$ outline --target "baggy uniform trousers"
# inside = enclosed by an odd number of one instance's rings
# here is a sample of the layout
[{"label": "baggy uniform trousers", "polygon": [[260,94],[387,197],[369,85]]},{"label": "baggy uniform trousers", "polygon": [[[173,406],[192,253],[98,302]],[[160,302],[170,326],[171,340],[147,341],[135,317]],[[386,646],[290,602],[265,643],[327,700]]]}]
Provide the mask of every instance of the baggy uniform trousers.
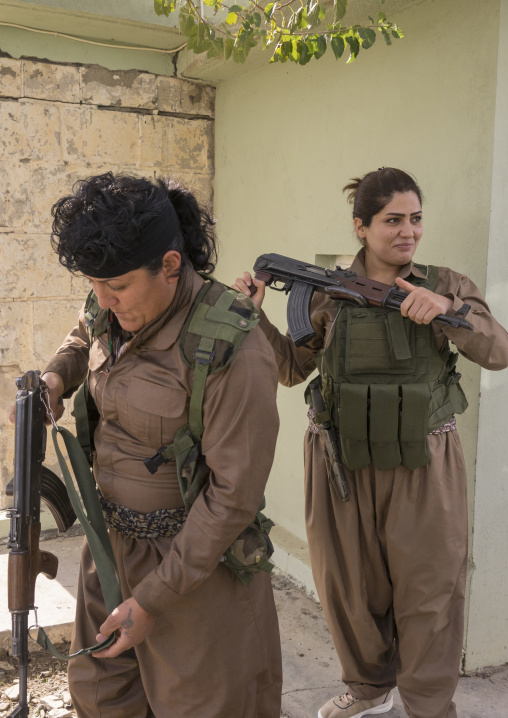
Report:
[{"label": "baggy uniform trousers", "polygon": [[306,523],[314,580],[343,670],[343,680],[355,697],[373,699],[397,685],[408,714],[413,718],[457,718],[452,698],[456,687],[463,640],[463,622],[467,553],[467,520],[466,475],[458,431],[428,436],[431,455],[429,464],[413,471],[401,466],[393,470],[381,471],[372,466],[362,470],[346,472],[351,494],[348,503],[341,502],[329,485],[321,437],[307,431],[305,443],[305,463]]},{"label": "baggy uniform trousers", "polygon": [[[282,680],[278,623],[269,574],[262,572],[246,587],[228,569],[220,564],[210,577],[184,599],[156,618],[152,632],[141,644],[114,658],[77,657],[69,662],[69,687],[78,718],[226,718],[279,718]],[[71,651],[93,645],[100,626],[107,616],[93,560],[85,540],[81,560],[75,623]],[[133,586],[160,563],[161,558],[169,549],[172,538],[136,539],[126,537],[110,529],[110,536],[116,557],[124,600],[129,597]]]}]

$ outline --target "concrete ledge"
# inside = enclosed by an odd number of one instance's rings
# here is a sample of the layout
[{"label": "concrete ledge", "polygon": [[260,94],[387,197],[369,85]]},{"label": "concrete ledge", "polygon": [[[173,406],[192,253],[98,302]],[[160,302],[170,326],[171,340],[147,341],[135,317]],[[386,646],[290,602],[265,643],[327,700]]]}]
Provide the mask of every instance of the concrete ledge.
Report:
[{"label": "concrete ledge", "polygon": [[[40,625],[44,627],[51,641],[57,643],[63,640],[70,640],[75,611],[76,593],[81,547],[83,540],[82,535],[73,537],[59,538],[41,542],[41,550],[48,551],[57,556],[59,560],[58,574],[53,581],[40,574],[37,580],[35,594],[35,604],[38,608],[37,615]],[[0,605],[0,647],[11,653],[11,617],[6,600],[1,600]],[[7,577],[7,568],[9,551],[3,547],[0,551],[0,575]],[[32,612],[29,617],[29,625],[35,624],[35,617]],[[36,643],[29,642],[30,651],[36,647]]]},{"label": "concrete ledge", "polygon": [[271,559],[279,571],[285,574],[289,577],[309,596],[317,602],[319,602],[311,568],[309,551],[307,543],[280,526],[274,526],[269,534],[275,549]]}]

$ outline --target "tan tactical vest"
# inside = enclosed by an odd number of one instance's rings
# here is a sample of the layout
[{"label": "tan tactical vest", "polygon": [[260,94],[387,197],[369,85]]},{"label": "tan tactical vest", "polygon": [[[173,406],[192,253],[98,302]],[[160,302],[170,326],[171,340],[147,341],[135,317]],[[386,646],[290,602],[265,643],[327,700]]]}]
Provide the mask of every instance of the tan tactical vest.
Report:
[{"label": "tan tactical vest", "polygon": [[[448,349],[439,353],[431,325],[418,325],[395,310],[379,308],[361,308],[341,302],[329,341],[318,362],[322,379],[322,393],[331,419],[340,437],[343,461],[349,469],[362,469],[371,464],[382,470],[391,469],[401,464],[412,470],[425,464],[430,460],[427,434],[467,409],[467,401],[459,383],[461,375],[454,370],[458,355]],[[416,265],[427,277],[423,279],[413,276],[409,281],[418,286],[423,286],[433,291],[437,284],[437,267]]]}]

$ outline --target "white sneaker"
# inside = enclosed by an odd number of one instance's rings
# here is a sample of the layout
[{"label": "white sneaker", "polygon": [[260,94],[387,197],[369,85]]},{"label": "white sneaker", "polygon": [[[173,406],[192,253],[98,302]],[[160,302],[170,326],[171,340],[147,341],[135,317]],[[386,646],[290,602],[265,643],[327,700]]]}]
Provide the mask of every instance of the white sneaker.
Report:
[{"label": "white sneaker", "polygon": [[355,698],[350,693],[345,693],[330,700],[322,707],[318,713],[318,718],[362,718],[362,716],[381,714],[389,711],[393,706],[393,701],[392,690],[387,693],[377,698],[368,700]]}]

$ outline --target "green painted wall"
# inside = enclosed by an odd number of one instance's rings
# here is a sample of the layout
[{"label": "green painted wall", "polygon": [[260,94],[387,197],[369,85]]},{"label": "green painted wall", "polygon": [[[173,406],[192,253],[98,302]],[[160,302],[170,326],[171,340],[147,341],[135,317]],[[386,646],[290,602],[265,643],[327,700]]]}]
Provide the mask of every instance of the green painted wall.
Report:
[{"label": "green painted wall", "polygon": [[153,0],[111,0],[107,3],[95,0],[84,3],[77,0],[35,0],[28,2],[21,0],[0,0],[0,22],[17,24],[29,28],[67,34],[100,43],[152,48],[146,51],[103,47],[97,44],[89,44],[54,35],[42,34],[25,29],[0,25],[0,50],[15,58],[32,57],[58,62],[96,64],[115,70],[137,69],[164,75],[174,75],[173,54],[160,51],[176,49],[184,42],[175,28],[176,16],[159,18],[153,11]]}]

